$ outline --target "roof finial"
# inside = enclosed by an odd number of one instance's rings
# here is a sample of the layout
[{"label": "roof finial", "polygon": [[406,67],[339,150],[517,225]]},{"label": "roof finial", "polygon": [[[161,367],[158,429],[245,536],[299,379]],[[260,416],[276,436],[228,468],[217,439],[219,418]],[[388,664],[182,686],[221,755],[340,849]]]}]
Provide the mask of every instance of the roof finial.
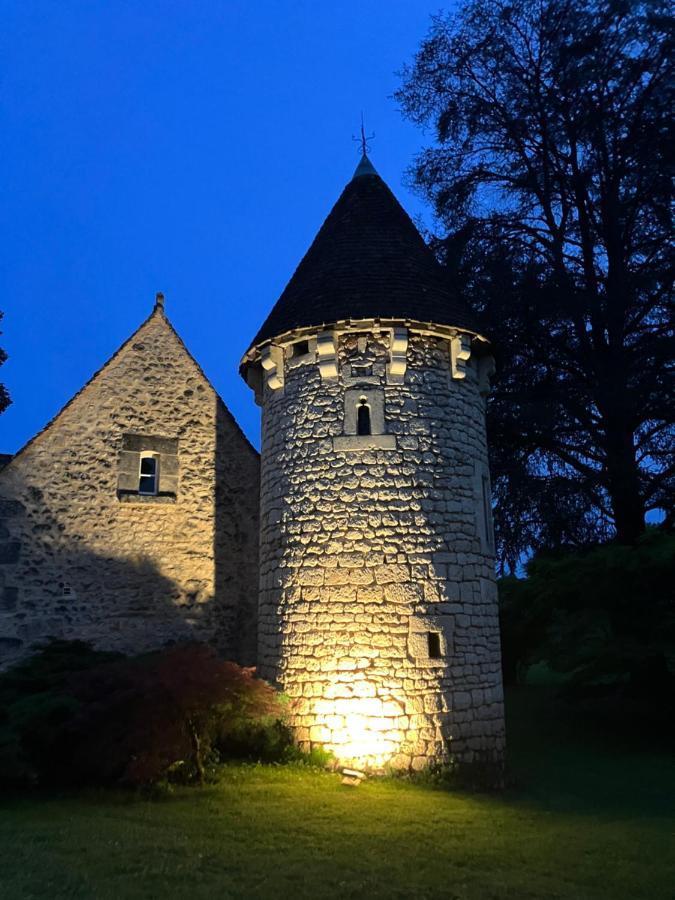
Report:
[{"label": "roof finial", "polygon": [[155,309],[159,309],[164,310],[164,304],[165,300],[163,292],[157,292],[155,298]]},{"label": "roof finial", "polygon": [[361,153],[363,157],[367,157],[368,153],[368,143],[376,137],[374,131],[370,136],[366,136],[364,124],[364,120],[363,111],[361,111],[361,120],[360,137],[355,137],[353,134],[351,139],[360,144]]}]

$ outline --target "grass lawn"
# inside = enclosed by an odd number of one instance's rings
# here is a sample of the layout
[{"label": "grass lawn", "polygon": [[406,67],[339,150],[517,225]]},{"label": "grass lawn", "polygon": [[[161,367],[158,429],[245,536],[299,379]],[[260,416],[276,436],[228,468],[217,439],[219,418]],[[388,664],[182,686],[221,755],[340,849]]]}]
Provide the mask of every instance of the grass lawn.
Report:
[{"label": "grass lawn", "polygon": [[227,766],[221,784],[201,790],[182,790],[164,801],[143,801],[121,792],[86,792],[15,797],[0,800],[0,897],[4,900],[35,897],[148,898],[310,897],[465,898],[537,898],[626,898],[675,898],[675,769],[668,755],[627,743],[621,747],[574,727],[549,705],[547,691],[527,687],[509,697],[509,742],[515,788],[500,796],[460,794],[391,780],[368,781],[357,789],[342,787],[337,776],[292,768]]}]

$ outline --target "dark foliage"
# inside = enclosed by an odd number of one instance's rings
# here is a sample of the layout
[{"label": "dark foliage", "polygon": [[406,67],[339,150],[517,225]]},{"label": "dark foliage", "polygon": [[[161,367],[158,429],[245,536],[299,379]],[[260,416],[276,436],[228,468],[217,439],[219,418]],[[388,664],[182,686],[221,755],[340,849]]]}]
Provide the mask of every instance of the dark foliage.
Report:
[{"label": "dark foliage", "polygon": [[[4,385],[0,384],[0,414],[10,405],[11,401],[8,393]],[[7,353],[0,347],[0,366],[2,366],[7,359]],[[0,310],[0,322],[4,315]]]},{"label": "dark foliage", "polygon": [[580,697],[603,696],[626,711],[629,701],[642,706],[642,713],[660,721],[660,728],[675,721],[675,536],[651,528],[633,547],[610,544],[583,553],[538,555],[527,564],[527,579],[504,578],[500,582],[500,613],[505,681],[513,684],[529,665],[543,660],[556,672],[568,675],[567,693]]},{"label": "dark foliage", "polygon": [[50,641],[32,656],[15,665],[0,676],[0,706],[4,706],[14,701],[17,697],[35,695],[49,691],[61,691],[72,679],[75,673],[83,672],[107,662],[123,659],[122,654],[95,650],[86,642],[74,640],[55,640]]},{"label": "dark foliage", "polygon": [[38,780],[42,768],[32,748],[45,747],[45,755],[49,760],[50,748],[59,737],[65,724],[79,711],[79,705],[68,690],[68,686],[77,675],[85,677],[88,670],[121,657],[117,654],[96,652],[84,642],[55,640],[28,659],[16,665],[0,675],[0,781],[19,782],[34,782]]},{"label": "dark foliage", "polygon": [[436,242],[451,279],[483,316],[484,328],[496,342],[498,374],[488,416],[502,570],[513,569],[522,553],[563,542],[580,545],[615,533],[622,543],[632,544],[644,529],[646,512],[660,508],[671,521],[675,504],[673,321],[672,314],[673,229],[671,213],[673,62],[673,20],[665,0],[512,0],[465,0],[457,14],[437,17],[412,66],[404,71],[398,98],[406,115],[418,124],[434,126],[437,144],[420,155],[413,173],[418,185],[432,201],[446,233]]},{"label": "dark foliage", "polygon": [[96,653],[84,644],[60,642],[46,646],[38,655],[0,676],[0,698],[3,702],[0,744],[5,777],[30,779],[48,783],[151,784],[166,778],[203,783],[220,752],[232,751],[251,756],[265,739],[266,731],[277,732],[265,748],[267,753],[281,752],[285,731],[274,724],[281,714],[279,695],[266,683],[254,677],[253,671],[220,659],[211,647],[200,644],[184,644],[132,658]]}]

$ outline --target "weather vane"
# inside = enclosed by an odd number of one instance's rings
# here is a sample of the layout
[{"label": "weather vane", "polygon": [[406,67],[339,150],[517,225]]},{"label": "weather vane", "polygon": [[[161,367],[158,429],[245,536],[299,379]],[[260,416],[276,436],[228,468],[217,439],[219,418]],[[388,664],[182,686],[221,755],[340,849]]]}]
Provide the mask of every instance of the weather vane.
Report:
[{"label": "weather vane", "polygon": [[362,155],[367,156],[368,148],[368,143],[376,137],[374,132],[367,137],[365,133],[363,112],[361,112],[361,121],[360,136],[356,136],[352,135],[352,140],[360,144]]}]

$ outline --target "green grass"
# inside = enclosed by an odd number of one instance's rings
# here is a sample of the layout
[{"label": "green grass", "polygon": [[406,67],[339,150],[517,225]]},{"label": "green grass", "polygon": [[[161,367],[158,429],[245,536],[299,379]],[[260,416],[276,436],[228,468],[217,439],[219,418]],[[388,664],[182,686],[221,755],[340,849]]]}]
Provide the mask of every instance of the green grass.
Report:
[{"label": "green grass", "polygon": [[201,790],[183,789],[164,801],[141,800],[122,792],[86,792],[5,798],[0,804],[0,897],[4,900],[35,897],[138,898],[362,898],[509,898],[541,900],[548,898],[621,898],[658,900],[675,896],[674,818],[675,774],[670,757],[627,740],[620,745],[579,730],[549,704],[549,692],[530,688],[514,692],[509,701],[509,740],[515,787],[502,796],[453,793],[395,780],[370,780],[356,789],[342,787],[337,776],[294,768],[229,766],[220,784]]}]

